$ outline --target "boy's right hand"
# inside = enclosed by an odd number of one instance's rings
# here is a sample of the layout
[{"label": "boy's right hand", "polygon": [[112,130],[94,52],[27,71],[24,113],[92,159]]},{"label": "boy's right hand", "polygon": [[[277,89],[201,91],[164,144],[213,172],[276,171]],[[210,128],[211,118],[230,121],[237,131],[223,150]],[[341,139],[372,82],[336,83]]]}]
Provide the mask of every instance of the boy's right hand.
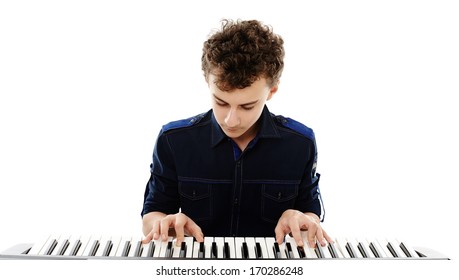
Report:
[{"label": "boy's right hand", "polygon": [[146,235],[142,242],[145,244],[152,240],[156,240],[160,239],[166,242],[169,236],[169,231],[172,230],[171,233],[173,236],[175,231],[176,242],[176,246],[180,246],[182,241],[184,240],[185,235],[195,237],[197,242],[203,242],[204,236],[202,232],[200,227],[189,217],[182,213],[167,215],[160,219],[154,219],[151,231]]}]

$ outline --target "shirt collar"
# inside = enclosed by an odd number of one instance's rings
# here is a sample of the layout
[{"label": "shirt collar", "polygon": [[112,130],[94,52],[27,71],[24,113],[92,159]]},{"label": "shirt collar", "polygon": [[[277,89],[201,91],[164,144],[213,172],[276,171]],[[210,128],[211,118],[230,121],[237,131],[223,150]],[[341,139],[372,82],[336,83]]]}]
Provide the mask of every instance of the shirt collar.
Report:
[{"label": "shirt collar", "polygon": [[[280,135],[276,126],[273,120],[272,114],[269,111],[266,105],[265,105],[261,115],[259,119],[260,123],[260,129],[257,135],[258,138],[280,138]],[[212,110],[211,120],[212,126],[211,143],[213,148],[222,141],[228,138],[222,130],[215,118]]]}]

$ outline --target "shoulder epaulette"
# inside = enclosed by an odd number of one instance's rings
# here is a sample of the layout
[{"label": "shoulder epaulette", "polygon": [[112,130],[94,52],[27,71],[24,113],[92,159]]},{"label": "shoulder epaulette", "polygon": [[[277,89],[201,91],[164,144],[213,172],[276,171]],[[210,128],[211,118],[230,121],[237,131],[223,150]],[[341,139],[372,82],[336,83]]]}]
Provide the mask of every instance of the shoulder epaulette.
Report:
[{"label": "shoulder epaulette", "polygon": [[179,120],[170,122],[164,125],[163,124],[162,131],[164,132],[169,131],[173,129],[183,128],[188,127],[190,127],[199,123],[205,115],[207,113],[203,113],[201,114],[200,114],[190,118]]},{"label": "shoulder epaulette", "polygon": [[297,121],[290,118],[279,115],[275,117],[276,121],[283,126],[292,130],[312,140],[316,140],[315,139],[314,131],[310,128],[303,124]]}]

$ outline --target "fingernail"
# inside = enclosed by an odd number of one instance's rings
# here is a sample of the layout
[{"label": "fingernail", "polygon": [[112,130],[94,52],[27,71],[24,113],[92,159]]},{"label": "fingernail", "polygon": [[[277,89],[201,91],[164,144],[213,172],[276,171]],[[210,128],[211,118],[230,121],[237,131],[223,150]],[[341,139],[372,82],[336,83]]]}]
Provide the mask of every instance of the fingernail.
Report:
[{"label": "fingernail", "polygon": [[158,234],[156,233],[153,234],[153,239],[156,240],[158,239]]}]

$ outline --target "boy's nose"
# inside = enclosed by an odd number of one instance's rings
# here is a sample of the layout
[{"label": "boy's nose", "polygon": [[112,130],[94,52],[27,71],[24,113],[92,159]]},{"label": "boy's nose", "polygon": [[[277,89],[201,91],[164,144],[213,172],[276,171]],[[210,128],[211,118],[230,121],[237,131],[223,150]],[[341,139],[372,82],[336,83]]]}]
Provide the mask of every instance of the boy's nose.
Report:
[{"label": "boy's nose", "polygon": [[239,118],[235,109],[230,109],[225,119],[225,124],[229,127],[237,127],[240,123],[240,122]]}]

